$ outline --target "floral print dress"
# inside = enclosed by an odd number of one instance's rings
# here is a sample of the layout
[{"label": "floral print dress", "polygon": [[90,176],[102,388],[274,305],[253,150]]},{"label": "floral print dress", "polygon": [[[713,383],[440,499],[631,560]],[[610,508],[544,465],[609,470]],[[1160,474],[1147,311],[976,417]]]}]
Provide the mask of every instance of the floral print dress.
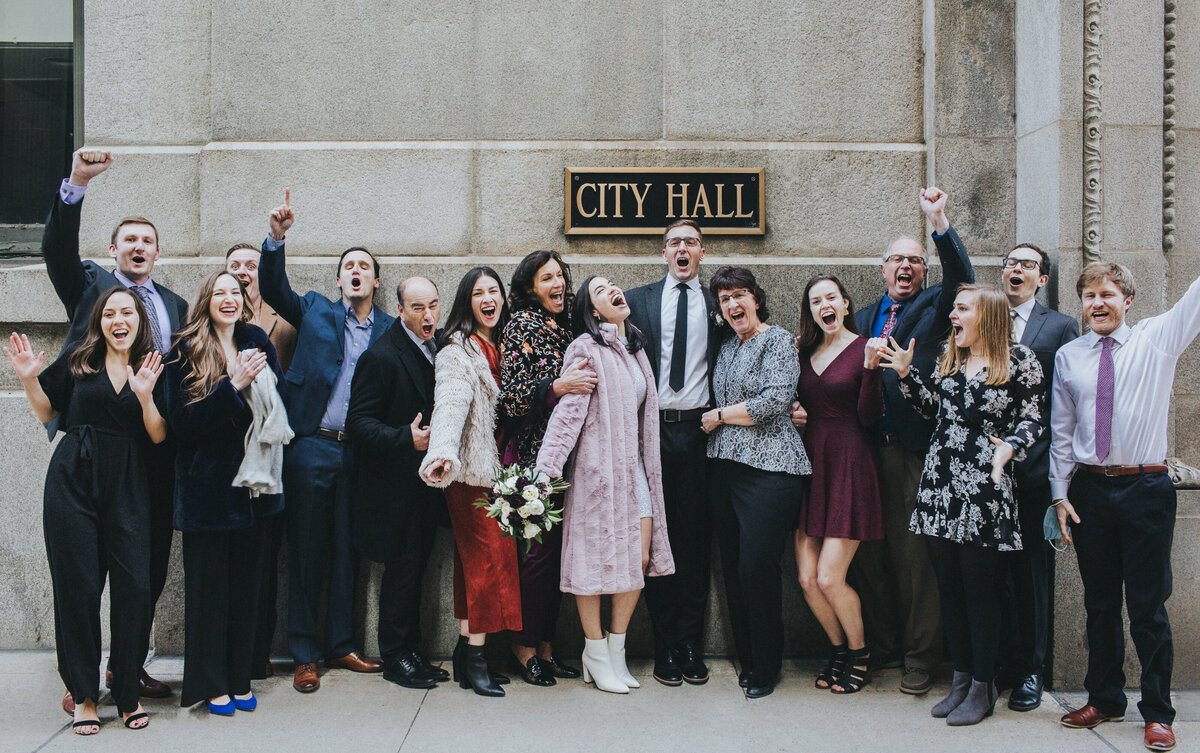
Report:
[{"label": "floral print dress", "polygon": [[504,420],[505,433],[509,443],[515,442],[517,463],[531,466],[537,457],[552,410],[557,401],[551,389],[552,382],[562,373],[564,353],[573,339],[571,332],[562,327],[542,308],[515,311],[505,327],[502,338],[502,360],[499,404]]},{"label": "floral print dress", "polygon": [[[913,532],[1007,551],[1022,549],[1011,471],[1013,463],[1023,460],[1028,449],[1045,430],[1046,412],[1042,368],[1031,350],[1015,343],[1010,350],[1010,378],[1004,385],[987,385],[988,367],[968,379],[962,371],[943,377],[922,378],[914,368],[898,383],[902,393],[921,415],[938,421],[925,460],[915,508],[909,527]],[[1007,465],[1000,484],[993,483],[990,476],[995,447],[988,438],[993,435],[1014,446],[1014,460]]]}]

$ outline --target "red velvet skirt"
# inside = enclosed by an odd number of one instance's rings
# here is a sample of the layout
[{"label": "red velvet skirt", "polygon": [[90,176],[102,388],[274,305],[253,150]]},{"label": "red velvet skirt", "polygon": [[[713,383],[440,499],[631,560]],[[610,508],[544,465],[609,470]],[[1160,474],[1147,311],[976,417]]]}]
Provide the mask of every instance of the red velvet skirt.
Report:
[{"label": "red velvet skirt", "polygon": [[445,495],[455,540],[454,577],[454,606],[456,619],[467,619],[470,633],[493,633],[505,630],[520,631],[522,627],[520,588],[516,546],[513,540],[502,535],[496,521],[487,517],[483,510],[474,506],[474,502],[486,495],[487,489],[455,482],[449,485]]}]

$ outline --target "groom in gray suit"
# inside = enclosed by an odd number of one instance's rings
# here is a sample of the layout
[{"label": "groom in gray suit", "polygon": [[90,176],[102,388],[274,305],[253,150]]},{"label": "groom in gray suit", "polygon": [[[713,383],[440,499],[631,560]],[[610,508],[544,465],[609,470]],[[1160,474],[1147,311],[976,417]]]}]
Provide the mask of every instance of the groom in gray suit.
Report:
[{"label": "groom in gray suit", "polygon": [[[1025,460],[1015,465],[1016,495],[1024,549],[1005,554],[1002,568],[1011,585],[1011,599],[1005,601],[1006,622],[1014,628],[1001,652],[1002,681],[1012,686],[1008,708],[1018,711],[1029,711],[1040,706],[1043,685],[1042,676],[1047,644],[1049,607],[1049,550],[1042,536],[1042,518],[1051,501],[1048,473],[1050,433],[1046,432],[1029,450]],[[1003,260],[1003,289],[1009,301],[1015,341],[1033,350],[1042,367],[1048,408],[1056,353],[1059,347],[1079,336],[1079,328],[1075,319],[1046,307],[1036,301],[1036,292],[1049,281],[1050,263],[1049,256],[1034,244],[1022,243],[1013,248]]]}]

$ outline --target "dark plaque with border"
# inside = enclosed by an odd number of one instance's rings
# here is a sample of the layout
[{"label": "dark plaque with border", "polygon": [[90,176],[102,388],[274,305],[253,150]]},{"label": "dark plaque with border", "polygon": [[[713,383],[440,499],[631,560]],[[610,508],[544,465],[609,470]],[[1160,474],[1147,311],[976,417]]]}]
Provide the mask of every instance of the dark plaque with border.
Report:
[{"label": "dark plaque with border", "polygon": [[565,172],[565,234],[572,235],[635,234],[658,235],[672,222],[684,218],[697,220],[706,235],[762,235],[765,231],[764,168],[684,168],[628,167],[620,168],[566,167]]}]

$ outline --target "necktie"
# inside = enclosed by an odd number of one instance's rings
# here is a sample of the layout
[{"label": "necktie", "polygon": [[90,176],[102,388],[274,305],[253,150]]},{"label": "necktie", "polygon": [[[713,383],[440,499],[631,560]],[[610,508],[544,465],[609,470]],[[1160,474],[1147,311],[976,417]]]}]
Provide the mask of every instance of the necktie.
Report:
[{"label": "necktie", "polygon": [[685,378],[686,348],[687,339],[688,289],[687,283],[679,282],[676,287],[679,291],[676,315],[669,382],[670,389],[678,393],[683,389]]},{"label": "necktie", "polygon": [[1018,317],[1016,309],[1010,308],[1009,311],[1011,323],[1010,326],[1010,340],[1014,342],[1019,342],[1017,331],[1017,317]]},{"label": "necktie", "polygon": [[436,348],[432,339],[425,341],[424,346],[428,360],[432,363],[434,363],[435,359]]},{"label": "necktie", "polygon": [[147,289],[144,286],[137,285],[130,287],[142,302],[146,311],[154,346],[161,353],[165,353],[163,341],[157,314],[157,310]]},{"label": "necktie", "polygon": [[880,336],[883,338],[889,338],[897,323],[898,317],[902,304],[894,303],[888,309],[888,315],[884,323]]},{"label": "necktie", "polygon": [[1112,346],[1114,341],[1112,337],[1101,337],[1102,348],[1098,370],[1095,421],[1095,453],[1101,463],[1109,456],[1111,444],[1111,429],[1114,398],[1114,386],[1115,382]]}]

